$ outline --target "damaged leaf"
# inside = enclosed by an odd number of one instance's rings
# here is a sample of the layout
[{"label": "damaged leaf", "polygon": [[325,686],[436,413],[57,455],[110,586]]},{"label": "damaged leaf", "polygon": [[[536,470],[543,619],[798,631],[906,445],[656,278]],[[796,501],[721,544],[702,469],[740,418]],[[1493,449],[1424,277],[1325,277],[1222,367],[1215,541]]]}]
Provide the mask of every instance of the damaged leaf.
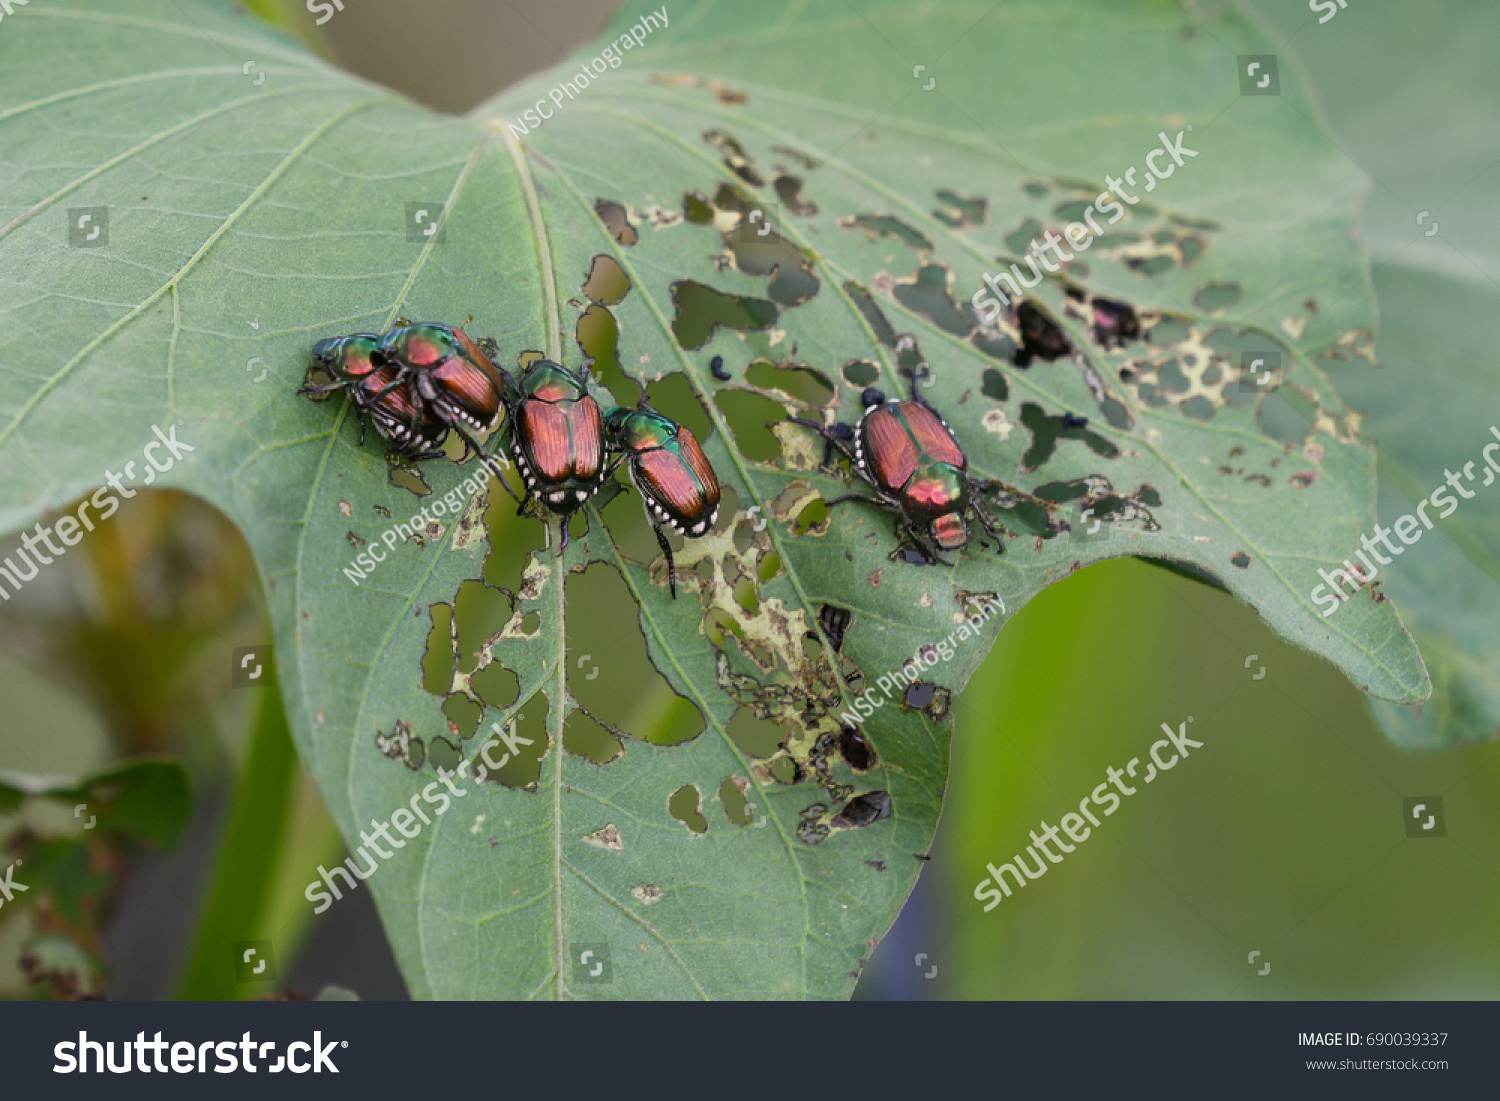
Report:
[{"label": "damaged leaf", "polygon": [[[925,57],[947,52],[943,93],[1003,127],[1006,152],[932,96],[908,95],[856,134],[850,120],[892,100],[889,73],[867,62],[877,45],[836,0],[794,6],[777,35],[745,35],[740,12],[687,1],[645,46],[537,129],[512,125],[557,79],[543,72],[462,118],[444,118],[335,70],[217,0],[55,0],[30,6],[1,33],[0,308],[30,320],[0,341],[0,528],[18,531],[70,506],[170,424],[193,449],[159,483],[202,495],[236,521],[260,561],[296,746],[348,842],[448,779],[464,789],[368,880],[412,995],[423,998],[842,998],[911,890],[935,831],[949,763],[950,708],[1009,614],[1078,567],[1119,554],[1179,561],[1215,577],[1286,636],[1334,662],[1376,697],[1415,703],[1428,691],[1424,670],[1390,603],[1355,601],[1329,627],[1306,592],[1373,520],[1374,455],[1325,375],[1330,355],[1364,369],[1375,315],[1353,229],[1361,179],[1303,111],[1253,126],[1256,159],[1237,152],[1252,124],[1219,109],[1225,41],[1250,54],[1274,46],[1234,9],[1196,17],[1214,32],[1185,39],[1177,7],[1100,11],[1090,0],[1057,0],[1044,21],[1004,5],[977,26],[968,9],[873,3],[864,12]],[[391,326],[399,316],[446,322],[500,341],[496,363],[515,374],[542,355],[575,370],[592,357],[601,407],[648,398],[697,434],[726,492],[714,530],[695,540],[674,536],[678,598],[636,492],[613,481],[573,518],[565,554],[558,525],[523,517],[472,461],[393,469],[338,402],[296,398],[316,338]],[[997,535],[973,523],[951,566],[925,565],[896,516],[868,505],[828,503],[863,489],[836,448],[789,418],[852,426],[868,386],[905,399],[912,375],[955,432]],[[974,301],[987,283],[1154,145],[1161,118],[1198,120],[1202,152],[1097,241],[991,316]],[[616,574],[631,603],[624,618],[657,675],[636,717],[596,715],[583,686],[612,656],[587,633],[609,627],[576,587],[596,569]],[[1252,336],[1283,356],[1278,389],[1229,398],[1250,369],[1219,334]],[[206,32],[256,52],[275,96],[209,69]],[[109,248],[69,250],[63,217],[70,206],[109,207]],[[615,943],[612,986],[576,982],[574,947]],[[1074,57],[1102,59],[1058,79],[1048,37],[1061,16],[1075,19]],[[1319,308],[1291,327],[1282,288],[1317,283]],[[1015,86],[1035,90],[1020,117],[992,82],[998,58]],[[440,234],[403,231],[410,204],[441,211]],[[658,740],[657,714],[691,712],[680,741]],[[1099,115],[1123,79],[1136,91],[1131,110]],[[1243,296],[1194,302],[1200,287],[1231,283]],[[1083,539],[1087,509],[1098,508],[1104,538]],[[84,134],[66,121],[86,103],[95,123]],[[385,557],[349,575],[356,548]],[[1200,345],[1217,361],[1183,365]]]}]

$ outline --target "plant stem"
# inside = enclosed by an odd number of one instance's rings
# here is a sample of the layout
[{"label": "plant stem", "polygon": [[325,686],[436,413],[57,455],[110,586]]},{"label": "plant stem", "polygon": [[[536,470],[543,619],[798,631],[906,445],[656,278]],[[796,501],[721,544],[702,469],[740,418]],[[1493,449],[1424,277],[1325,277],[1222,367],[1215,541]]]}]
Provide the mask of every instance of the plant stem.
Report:
[{"label": "plant stem", "polygon": [[[212,882],[203,905],[195,941],[179,982],[178,997],[187,1000],[230,1000],[262,994],[263,984],[238,984],[232,954],[234,943],[254,939],[261,930],[285,837],[298,759],[287,726],[281,693],[273,671],[268,669],[273,678],[263,691],[244,769],[237,782],[232,805],[216,856]],[[291,945],[276,945],[283,967],[291,961]]]}]

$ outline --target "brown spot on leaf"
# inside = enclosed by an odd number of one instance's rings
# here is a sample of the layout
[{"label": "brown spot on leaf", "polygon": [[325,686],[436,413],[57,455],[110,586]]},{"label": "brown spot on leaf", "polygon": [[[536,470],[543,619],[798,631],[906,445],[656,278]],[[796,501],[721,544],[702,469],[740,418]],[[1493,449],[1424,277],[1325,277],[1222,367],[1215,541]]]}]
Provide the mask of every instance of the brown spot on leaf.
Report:
[{"label": "brown spot on leaf", "polygon": [[380,753],[389,759],[399,760],[413,770],[419,770],[423,765],[426,755],[423,740],[412,735],[412,725],[404,720],[397,720],[389,735],[377,729],[375,737],[375,744]]},{"label": "brown spot on leaf", "polygon": [[584,835],[582,841],[610,851],[618,852],[625,850],[619,829],[611,823],[594,832]]}]

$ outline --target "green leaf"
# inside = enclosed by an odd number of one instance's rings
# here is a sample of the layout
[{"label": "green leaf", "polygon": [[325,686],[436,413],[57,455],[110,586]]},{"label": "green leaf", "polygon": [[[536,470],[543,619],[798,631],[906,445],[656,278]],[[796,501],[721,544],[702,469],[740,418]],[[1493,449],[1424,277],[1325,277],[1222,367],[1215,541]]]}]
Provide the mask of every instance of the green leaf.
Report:
[{"label": "green leaf", "polygon": [[174,848],[191,813],[191,796],[186,773],[180,764],[167,759],[140,758],[79,778],[44,776],[0,770],[0,810],[14,810],[28,798],[43,798],[74,809],[75,817],[102,836],[113,833],[165,849]]},{"label": "green leaf", "polygon": [[[1382,377],[1377,385],[1365,380],[1349,382],[1350,397],[1370,411],[1365,430],[1381,441],[1379,520],[1389,530],[1407,514],[1434,520],[1433,530],[1409,524],[1403,529],[1414,544],[1392,540],[1402,552],[1377,576],[1378,592],[1401,607],[1431,671],[1434,697],[1416,708],[1372,700],[1375,714],[1388,738],[1407,749],[1441,749],[1490,740],[1500,734],[1500,560],[1500,492],[1483,451],[1500,463],[1500,419],[1491,400],[1500,382],[1489,336],[1472,322],[1500,310],[1500,287],[1456,267],[1446,272],[1392,263],[1381,270],[1376,281],[1383,302]],[[1451,512],[1440,500],[1418,511],[1439,488],[1455,503]],[[1466,499],[1447,485],[1450,471],[1473,499]]]},{"label": "green leaf", "polygon": [[[1335,368],[1338,389],[1363,416],[1360,429],[1380,446],[1379,521],[1387,528],[1415,509],[1454,472],[1473,499],[1446,487],[1457,508],[1444,518],[1441,501],[1424,511],[1436,524],[1382,567],[1375,590],[1398,605],[1432,671],[1433,698],[1417,707],[1370,701],[1386,737],[1407,749],[1443,749],[1500,736],[1500,560],[1500,500],[1482,456],[1500,419],[1493,406],[1497,375],[1488,322],[1500,305],[1500,248],[1495,244],[1500,195],[1492,170],[1497,154],[1492,118],[1500,107],[1500,85],[1493,63],[1492,13],[1455,0],[1443,0],[1419,8],[1395,8],[1359,25],[1331,21],[1325,31],[1296,37],[1295,48],[1319,76],[1341,147],[1377,180],[1359,230],[1376,262],[1373,273],[1380,304],[1379,371]],[[1297,9],[1281,20],[1287,36],[1304,25],[1307,12]],[[1468,462],[1475,462],[1472,483],[1462,475]],[[1384,66],[1367,65],[1373,55],[1389,59]]]},{"label": "green leaf", "polygon": [[[604,42],[460,119],[440,118],[326,66],[218,3],[60,0],[26,8],[1,33],[0,298],[0,527],[16,530],[104,482],[171,424],[194,449],[157,482],[204,495],[244,529],[265,579],[294,741],[350,844],[408,806],[426,817],[369,879],[411,992],[418,997],[842,997],[911,889],[933,835],[948,768],[949,708],[1005,618],[957,640],[963,619],[993,593],[1011,615],[1046,585],[1106,556],[1158,557],[1215,578],[1289,639],[1327,657],[1377,697],[1415,703],[1430,690],[1418,653],[1389,604],[1354,603],[1326,622],[1307,593],[1373,518],[1374,459],[1319,364],[1328,353],[1367,350],[1374,314],[1365,261],[1350,234],[1363,179],[1336,155],[1291,73],[1277,98],[1240,97],[1232,54],[1269,52],[1263,36],[1232,11],[1195,26],[1173,7],[1077,1],[984,8],[825,3],[768,5],[751,21],[724,4],[683,4],[586,89],[575,75]],[[469,467],[427,463],[428,498],[462,509],[387,545],[381,535],[419,507],[337,406],[294,397],[317,338],[392,325],[401,316],[459,324],[499,340],[505,368],[532,350],[573,365],[594,356],[604,405],[649,396],[698,432],[728,491],[717,533],[679,549],[677,601],[632,494],[601,493],[559,558],[491,487],[463,504]],[[865,385],[903,392],[901,369],[931,363],[924,396],[947,415],[1004,533],[1002,555],[972,540],[949,570],[902,561],[892,518],[850,505],[822,520],[820,503],[848,491],[815,438],[782,417],[854,420]],[[1106,185],[1179,131],[1194,153],[1079,262],[1037,288],[1027,312],[978,332],[969,298],[1046,226],[1061,228]],[[587,661],[629,662],[596,583],[633,601],[652,665],[630,673],[643,701],[624,725],[593,722]],[[883,702],[862,729],[879,760],[857,773],[838,750],[839,717],[865,689]],[[1148,337],[1106,349],[1090,330],[1112,303],[1127,303]],[[1273,394],[1240,387],[1251,355],[1281,353],[1285,383]],[[109,206],[108,247],[86,248],[67,209]],[[917,692],[880,693],[923,646],[934,656]],[[502,728],[517,751],[480,784],[481,744],[497,761]],[[1038,338],[1067,341],[1076,355],[1016,358]],[[473,770],[446,796],[435,771],[462,763]],[[822,608],[851,613],[841,652]],[[607,32],[615,40],[646,11],[633,4]],[[372,571],[349,568],[367,547],[386,553]],[[1107,539],[1078,539],[1089,508]],[[724,355],[731,383],[710,373],[711,355]],[[684,738],[664,734],[687,706]]]}]

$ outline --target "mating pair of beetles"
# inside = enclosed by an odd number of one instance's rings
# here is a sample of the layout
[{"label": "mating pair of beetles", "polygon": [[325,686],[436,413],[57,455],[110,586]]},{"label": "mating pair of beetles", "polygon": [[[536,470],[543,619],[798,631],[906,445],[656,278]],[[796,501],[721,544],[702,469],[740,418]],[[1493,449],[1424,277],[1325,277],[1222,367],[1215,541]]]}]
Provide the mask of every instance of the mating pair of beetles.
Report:
[{"label": "mating pair of beetles", "polygon": [[[441,446],[451,428],[483,459],[511,495],[516,497],[499,467],[468,432],[493,430],[503,408],[511,425],[510,450],[526,484],[516,515],[523,515],[534,498],[562,520],[561,551],[568,543],[568,522],[628,458],[630,479],[642,496],[647,516],[667,561],[669,583],[675,599],[675,564],[671,547],[661,529],[666,523],[685,537],[703,536],[717,520],[721,491],[716,474],[693,433],[641,401],[638,408],[616,407],[605,416],[589,391],[589,368],[577,373],[544,358],[531,361],[518,381],[493,364],[498,348],[492,341],[475,342],[460,328],[428,323],[399,325],[386,335],[358,334],[320,341],[313,349],[318,368],[332,380],[323,386],[305,383],[298,393],[321,397],[341,388],[349,392],[360,420],[362,444],[367,416],[396,452],[414,462],[442,456]],[[609,454],[620,456],[606,467]]]}]

